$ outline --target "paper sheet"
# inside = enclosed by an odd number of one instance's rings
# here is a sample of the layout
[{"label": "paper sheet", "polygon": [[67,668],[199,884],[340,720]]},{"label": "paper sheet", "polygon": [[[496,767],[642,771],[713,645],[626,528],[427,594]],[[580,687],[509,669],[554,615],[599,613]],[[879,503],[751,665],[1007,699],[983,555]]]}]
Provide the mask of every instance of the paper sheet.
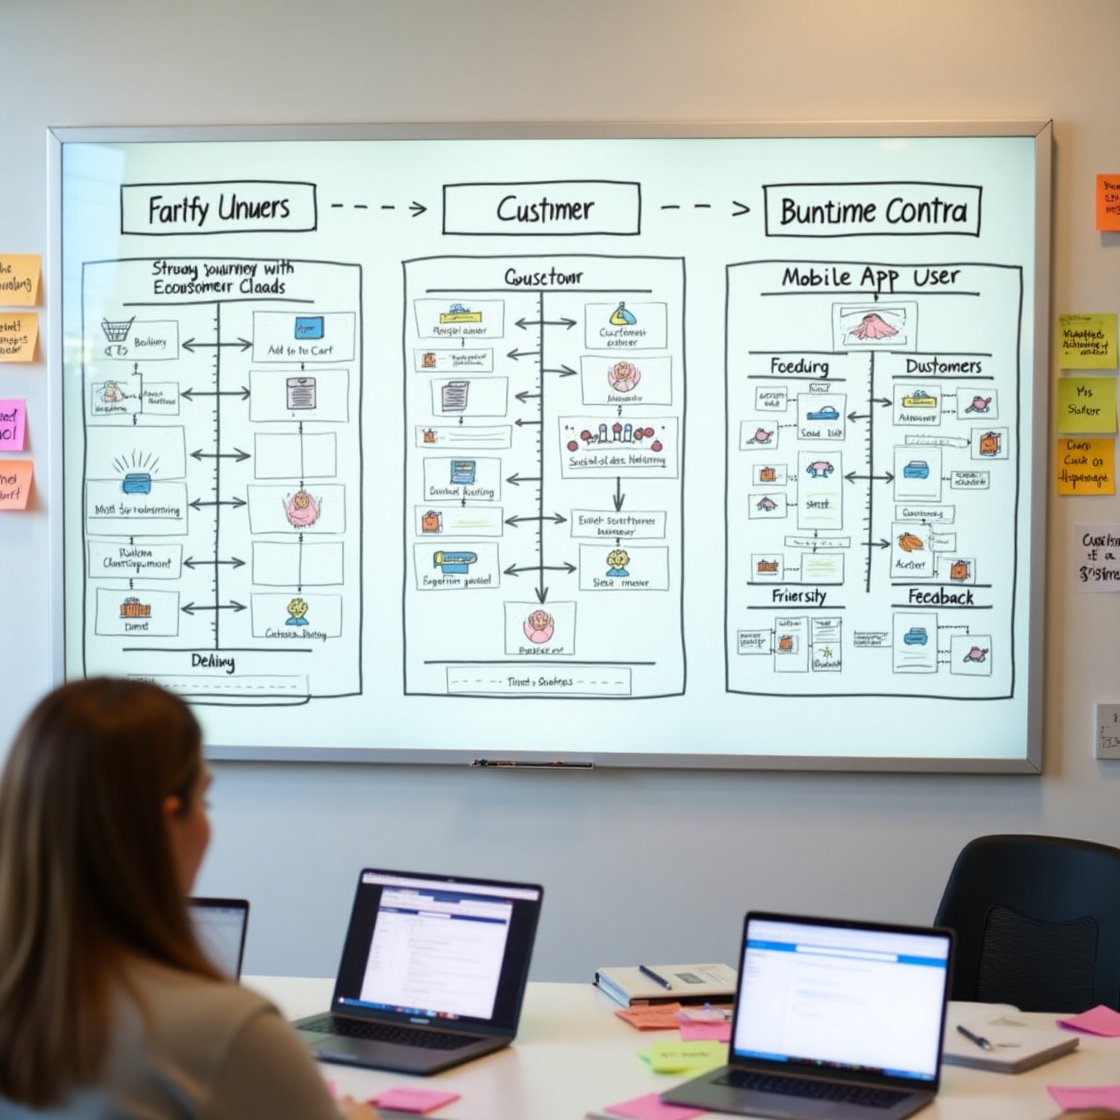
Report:
[{"label": "paper sheet", "polygon": [[1120,1013],[1104,1005],[1099,1005],[1078,1015],[1058,1020],[1060,1026],[1105,1037],[1120,1037]]}]

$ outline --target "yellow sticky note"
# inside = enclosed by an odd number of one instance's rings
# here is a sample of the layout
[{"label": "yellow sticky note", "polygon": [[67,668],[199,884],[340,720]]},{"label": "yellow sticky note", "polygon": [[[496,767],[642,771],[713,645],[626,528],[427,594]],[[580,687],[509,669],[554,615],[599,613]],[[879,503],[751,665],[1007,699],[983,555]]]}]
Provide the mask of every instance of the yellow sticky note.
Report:
[{"label": "yellow sticky note", "polygon": [[0,305],[28,307],[37,305],[41,273],[41,256],[37,254],[10,254],[0,253]]},{"label": "yellow sticky note", "polygon": [[1058,351],[1058,366],[1062,369],[1117,369],[1117,313],[1081,313],[1060,315],[1057,343]]},{"label": "yellow sticky note", "polygon": [[678,1040],[653,1043],[647,1052],[651,1070],[656,1073],[677,1074],[696,1076],[726,1064],[729,1046],[719,1042],[708,1040],[693,1042],[683,1042]]},{"label": "yellow sticky note", "polygon": [[1115,493],[1115,440],[1111,438],[1071,438],[1057,440],[1056,468],[1057,474],[1057,494],[1062,495],[1111,495]]},{"label": "yellow sticky note", "polygon": [[1062,433],[1115,433],[1117,428],[1117,380],[1111,377],[1064,377],[1059,379],[1057,389],[1057,432]]},{"label": "yellow sticky note", "polygon": [[25,510],[30,494],[33,472],[33,461],[28,459],[22,460],[0,460],[0,510]]},{"label": "yellow sticky note", "polygon": [[0,313],[0,362],[32,362],[35,356],[38,333],[38,314],[34,312],[22,312],[18,313]]}]

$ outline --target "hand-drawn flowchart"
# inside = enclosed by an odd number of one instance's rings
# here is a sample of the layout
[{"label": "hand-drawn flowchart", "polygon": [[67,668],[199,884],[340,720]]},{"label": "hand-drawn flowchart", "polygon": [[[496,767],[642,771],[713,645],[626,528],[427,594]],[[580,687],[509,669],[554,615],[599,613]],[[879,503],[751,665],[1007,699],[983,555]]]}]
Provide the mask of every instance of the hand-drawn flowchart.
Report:
[{"label": "hand-drawn flowchart", "polygon": [[141,673],[193,698],[229,703],[291,703],[361,691],[361,460],[358,422],[361,386],[359,268],[351,265],[281,259],[153,258],[89,263],[83,273],[85,320],[83,522],[87,568],[82,649],[92,672]]}]

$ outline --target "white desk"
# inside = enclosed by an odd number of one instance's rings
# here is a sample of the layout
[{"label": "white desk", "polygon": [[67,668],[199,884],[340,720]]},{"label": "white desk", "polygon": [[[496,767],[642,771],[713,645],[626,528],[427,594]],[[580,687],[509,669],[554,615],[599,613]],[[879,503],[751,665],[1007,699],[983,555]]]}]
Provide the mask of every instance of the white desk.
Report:
[{"label": "white desk", "polygon": [[[435,1120],[581,1120],[587,1111],[654,1091],[663,1092],[683,1079],[653,1075],[635,1054],[653,1039],[671,1037],[671,1032],[638,1032],[612,1014],[619,1006],[590,984],[529,983],[518,1036],[512,1047],[427,1079],[323,1063],[324,1076],[341,1092],[366,1099],[387,1088],[409,1083],[457,1091],[462,1098],[430,1115]],[[943,1069],[941,1092],[935,1104],[918,1114],[924,1120],[1049,1120],[1060,1112],[1046,1091],[1046,1084],[1099,1085],[1120,1083],[1120,1040],[1083,1035],[1078,1051],[1021,1075],[1006,1075],[949,1066]],[[332,980],[245,976],[244,983],[269,996],[289,1019],[328,1009]],[[950,1023],[976,1015],[975,1005],[950,1009]],[[1037,1015],[1030,1018],[1051,1025],[1055,1016]]]}]

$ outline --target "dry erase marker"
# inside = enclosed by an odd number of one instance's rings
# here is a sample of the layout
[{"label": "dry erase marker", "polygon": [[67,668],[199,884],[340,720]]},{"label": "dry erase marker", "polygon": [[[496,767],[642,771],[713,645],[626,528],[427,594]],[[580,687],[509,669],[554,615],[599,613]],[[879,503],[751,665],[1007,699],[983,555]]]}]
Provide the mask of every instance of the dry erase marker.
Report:
[{"label": "dry erase marker", "polygon": [[670,982],[651,968],[643,964],[639,964],[639,972],[653,980],[662,987],[667,990],[673,990]]},{"label": "dry erase marker", "polygon": [[986,1038],[971,1031],[962,1025],[958,1025],[956,1030],[982,1049],[988,1051],[993,1049],[991,1042]]}]

